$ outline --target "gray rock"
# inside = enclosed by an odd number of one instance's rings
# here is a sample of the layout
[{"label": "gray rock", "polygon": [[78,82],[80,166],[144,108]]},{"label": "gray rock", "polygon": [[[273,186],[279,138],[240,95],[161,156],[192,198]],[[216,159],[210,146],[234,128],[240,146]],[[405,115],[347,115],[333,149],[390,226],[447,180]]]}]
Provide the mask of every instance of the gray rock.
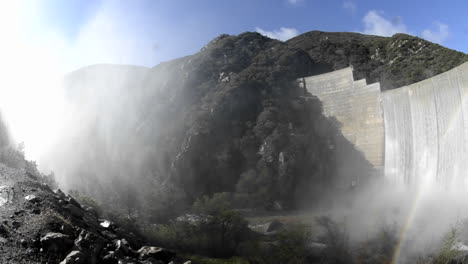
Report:
[{"label": "gray rock", "polygon": [[105,230],[101,232],[102,235],[107,238],[111,240],[117,239],[117,235],[107,230]]},{"label": "gray rock", "polygon": [[168,263],[175,255],[175,253],[171,251],[159,247],[149,246],[143,246],[137,251],[140,260],[145,260],[151,257],[157,260],[160,260],[166,263]]},{"label": "gray rock", "polygon": [[114,264],[118,263],[118,260],[116,256],[114,251],[110,251],[106,253],[102,259],[102,263],[105,264]]},{"label": "gray rock", "polygon": [[17,221],[13,221],[12,223],[12,227],[16,229],[20,227],[22,225],[21,222]]},{"label": "gray rock", "polygon": [[59,189],[55,189],[57,190],[54,190],[54,194],[55,193],[57,198],[59,199],[63,197],[66,197],[65,193]]},{"label": "gray rock", "polygon": [[102,221],[101,219],[100,226],[106,229],[112,229],[116,226],[113,224],[114,223],[108,220],[104,219]]},{"label": "gray rock", "polygon": [[7,229],[1,224],[0,225],[0,236],[4,237],[8,237],[9,235],[9,233]]},{"label": "gray rock", "polygon": [[266,235],[270,235],[275,234],[280,230],[284,228],[284,225],[280,222],[276,220],[273,220],[273,221],[263,224],[253,226],[253,225],[248,227],[252,230],[252,231]]},{"label": "gray rock", "polygon": [[67,255],[67,257],[59,264],[81,264],[85,263],[86,256],[80,251],[76,250],[75,250],[71,252]]},{"label": "gray rock", "polygon": [[98,212],[93,208],[89,206],[83,206],[84,211],[95,220],[99,219],[98,218]]},{"label": "gray rock", "polygon": [[67,195],[65,199],[67,202],[81,209],[82,207],[72,196],[68,195]]},{"label": "gray rock", "polygon": [[106,243],[106,240],[102,237],[98,235],[88,231],[84,230],[82,230],[79,235],[75,240],[74,243],[77,248],[84,252],[88,252],[89,258],[93,261],[97,261],[98,257],[100,254]]},{"label": "gray rock", "polygon": [[43,249],[47,251],[51,251],[56,252],[69,248],[73,243],[69,236],[61,233],[50,232],[45,235],[45,236],[41,237],[40,242]]},{"label": "gray rock", "polygon": [[38,197],[34,195],[28,195],[24,197],[26,200],[32,203],[36,203],[40,201]]},{"label": "gray rock", "polygon": [[124,239],[118,239],[120,240],[116,240],[115,244],[116,248],[116,252],[121,253],[124,255],[127,255],[130,251],[130,246],[128,242]]},{"label": "gray rock", "polygon": [[80,219],[84,216],[84,212],[83,209],[79,208],[72,204],[68,204],[62,207],[69,211],[71,215],[77,218],[81,218]]},{"label": "gray rock", "polygon": [[280,230],[284,227],[283,223],[279,222],[281,221],[274,220],[272,221],[268,224],[267,232],[271,232]]}]

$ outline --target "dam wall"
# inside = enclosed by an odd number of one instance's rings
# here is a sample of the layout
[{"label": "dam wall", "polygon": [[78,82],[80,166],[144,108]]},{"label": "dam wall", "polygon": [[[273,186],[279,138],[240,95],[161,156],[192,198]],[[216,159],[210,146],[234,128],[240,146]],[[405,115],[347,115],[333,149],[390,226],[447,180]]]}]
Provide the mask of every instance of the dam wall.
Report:
[{"label": "dam wall", "polygon": [[380,87],[379,83],[368,85],[365,79],[355,81],[353,77],[353,72],[352,68],[346,68],[341,70],[319,75],[303,78],[303,84],[309,93],[316,96],[322,101],[324,114],[329,117],[334,117],[340,123],[343,136],[357,148],[375,168],[381,169],[384,164],[384,130],[382,112],[380,103],[381,99]]},{"label": "dam wall", "polygon": [[382,93],[382,107],[384,115],[385,129],[385,175],[390,179],[398,183],[413,184],[425,184],[431,182],[437,182],[441,184],[461,186],[466,184],[465,176],[468,166],[468,62],[449,71],[420,82]]},{"label": "dam wall", "polygon": [[468,62],[449,71],[414,84],[382,92],[378,83],[368,85],[365,80],[354,81],[352,67],[325,74],[303,78],[303,84],[307,91],[316,96],[322,101],[324,114],[329,117],[334,117],[340,123],[343,136],[357,148],[375,168],[383,169],[386,177],[397,184],[414,185],[427,184],[431,182],[448,185],[463,186],[468,184],[468,177],[464,175],[468,172]]}]

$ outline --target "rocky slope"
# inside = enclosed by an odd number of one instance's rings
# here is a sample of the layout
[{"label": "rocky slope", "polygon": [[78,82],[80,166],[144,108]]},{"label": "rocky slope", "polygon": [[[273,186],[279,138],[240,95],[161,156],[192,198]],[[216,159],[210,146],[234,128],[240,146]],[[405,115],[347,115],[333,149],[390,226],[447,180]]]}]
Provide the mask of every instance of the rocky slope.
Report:
[{"label": "rocky slope", "polygon": [[30,173],[23,170],[12,169],[0,164],[0,263],[59,263],[63,264],[98,263],[186,263],[184,259],[177,257],[174,252],[160,248],[141,245],[141,239],[119,227],[107,220],[99,219],[96,213],[92,208],[83,206],[72,197],[59,190],[53,192],[48,185],[39,182],[37,177]]}]

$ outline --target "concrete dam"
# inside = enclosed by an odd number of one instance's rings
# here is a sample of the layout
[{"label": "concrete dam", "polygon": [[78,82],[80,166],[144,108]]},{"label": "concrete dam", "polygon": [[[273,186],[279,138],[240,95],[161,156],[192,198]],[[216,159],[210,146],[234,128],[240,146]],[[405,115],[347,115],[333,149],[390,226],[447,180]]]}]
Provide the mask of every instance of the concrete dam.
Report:
[{"label": "concrete dam", "polygon": [[468,62],[449,71],[414,84],[382,92],[378,83],[368,85],[365,80],[354,80],[352,68],[347,68],[329,73],[303,78],[302,81],[308,92],[318,97],[322,102],[325,115],[336,119],[341,125],[341,132],[366,158],[375,168],[383,171],[386,177],[397,184],[424,184],[430,182],[439,182],[448,185],[461,186],[468,182],[468,178],[464,175],[468,168]]}]

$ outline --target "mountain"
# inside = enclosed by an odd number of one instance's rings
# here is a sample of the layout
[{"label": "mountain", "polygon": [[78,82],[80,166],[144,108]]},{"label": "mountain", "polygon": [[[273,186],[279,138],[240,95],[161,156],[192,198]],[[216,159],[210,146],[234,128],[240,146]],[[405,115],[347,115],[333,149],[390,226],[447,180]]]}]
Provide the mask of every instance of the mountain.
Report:
[{"label": "mountain", "polygon": [[369,83],[380,82],[382,90],[402,87],[426,79],[449,70],[468,60],[468,55],[463,53],[452,50],[417,37],[405,34],[396,34],[391,37],[384,37],[344,32],[331,32],[311,31],[288,40],[287,45],[306,51],[312,60],[334,70],[341,69],[353,65],[355,80],[366,78]]},{"label": "mountain", "polygon": [[286,42],[270,39],[257,33],[243,33],[237,36],[222,35],[211,41],[196,54],[162,63],[150,69],[131,66],[113,65],[97,65],[78,70],[66,77],[64,89],[70,93],[68,99],[73,108],[68,129],[49,158],[55,161],[56,172],[68,189],[77,189],[94,197],[104,204],[129,213],[142,212],[152,222],[176,215],[201,196],[224,192],[233,193],[238,207],[290,209],[316,205],[327,192],[347,193],[352,178],[367,178],[374,173],[373,168],[357,150],[341,136],[336,121],[323,116],[321,102],[298,85],[297,78],[335,70],[352,65],[356,79],[367,78],[368,82],[380,81],[384,90],[408,84],[440,73],[467,60],[466,55],[409,35],[398,34],[389,38],[350,33],[330,33],[313,31],[296,37]]}]

